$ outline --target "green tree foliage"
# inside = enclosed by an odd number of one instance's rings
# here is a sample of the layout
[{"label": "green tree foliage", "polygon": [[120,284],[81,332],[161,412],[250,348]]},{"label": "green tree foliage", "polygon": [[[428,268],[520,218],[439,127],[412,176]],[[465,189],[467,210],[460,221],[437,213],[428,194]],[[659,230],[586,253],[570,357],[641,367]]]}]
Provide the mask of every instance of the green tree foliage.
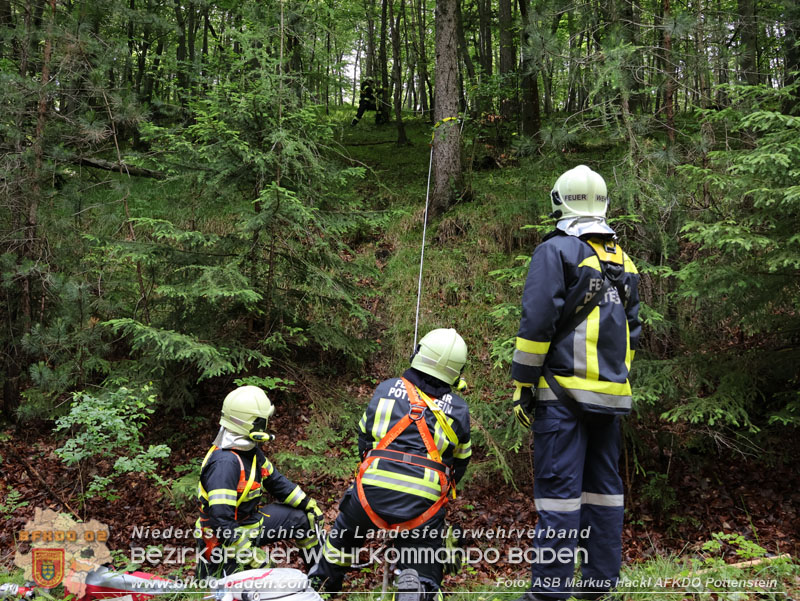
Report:
[{"label": "green tree foliage", "polygon": [[[372,345],[361,337],[370,315],[360,307],[357,280],[366,274],[352,263],[347,241],[370,223],[348,189],[365,171],[345,163],[331,146],[333,129],[317,107],[309,106],[294,63],[300,14],[252,1],[222,9],[191,5],[170,10],[150,3],[129,11],[111,1],[103,8],[56,7],[20,44],[43,38],[52,42],[53,53],[22,65],[25,54],[14,54],[20,73],[4,68],[4,141],[5,203],[9,208],[2,266],[7,320],[3,334],[7,412],[17,412],[12,399],[24,390],[19,416],[47,415],[60,398],[111,376],[142,382],[153,380],[159,400],[180,407],[194,403],[198,381],[225,376],[266,374],[273,359],[328,354],[340,365],[358,365]],[[36,84],[36,70],[46,60],[55,79]],[[104,9],[118,17],[102,20]]]},{"label": "green tree foliage", "polygon": [[666,414],[672,419],[720,421],[756,429],[767,418],[772,422],[799,424],[796,366],[800,353],[797,343],[800,324],[798,319],[800,244],[796,218],[800,204],[797,166],[800,160],[800,117],[780,113],[780,108],[791,89],[776,90],[761,86],[727,86],[725,92],[732,104],[721,111],[700,110],[699,118],[712,126],[717,136],[726,135],[728,147],[709,152],[707,167],[688,164],[678,169],[696,187],[700,204],[683,227],[684,237],[693,250],[694,258],[675,273],[680,283],[675,293],[688,301],[693,314],[687,320],[698,332],[712,328],[716,335],[697,342],[700,353],[711,354],[712,360],[697,363],[693,401],[672,409]]}]

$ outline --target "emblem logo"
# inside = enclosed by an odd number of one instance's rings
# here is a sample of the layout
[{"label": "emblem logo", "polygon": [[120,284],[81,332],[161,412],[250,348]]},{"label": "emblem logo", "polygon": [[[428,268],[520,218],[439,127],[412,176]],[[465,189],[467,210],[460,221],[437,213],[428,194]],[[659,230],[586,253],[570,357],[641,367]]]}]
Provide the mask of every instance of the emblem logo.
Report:
[{"label": "emblem logo", "polygon": [[32,550],[33,566],[32,575],[36,585],[42,588],[53,588],[59,585],[62,581],[64,577],[65,557],[64,549],[44,548],[36,548]]}]

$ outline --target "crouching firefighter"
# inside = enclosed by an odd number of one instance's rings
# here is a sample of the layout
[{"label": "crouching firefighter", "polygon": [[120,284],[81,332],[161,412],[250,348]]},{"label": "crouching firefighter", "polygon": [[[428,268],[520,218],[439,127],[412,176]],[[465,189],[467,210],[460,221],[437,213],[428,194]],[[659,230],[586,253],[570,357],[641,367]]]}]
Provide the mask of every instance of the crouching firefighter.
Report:
[{"label": "crouching firefighter", "polygon": [[[620,570],[623,517],[623,487],[618,468],[620,448],[620,417],[631,411],[631,391],[628,374],[640,333],[638,285],[639,276],[630,258],[623,252],[605,218],[608,202],[605,180],[583,164],[560,175],[550,195],[557,226],[533,252],[522,298],[522,314],[512,366],[512,376],[515,382],[514,411],[520,424],[534,431],[534,502],[538,515],[534,540],[538,557],[557,557],[557,561],[531,563],[532,587],[523,597],[526,601],[567,599],[571,594],[580,599],[598,599],[617,585]],[[575,559],[581,559],[581,577],[574,590],[569,585],[574,575]]]},{"label": "crouching firefighter", "polygon": [[388,533],[393,540],[400,573],[397,579],[398,595],[396,601],[432,600],[437,597],[443,577],[442,552],[445,525],[446,503],[455,496],[455,487],[464,474],[471,455],[469,408],[465,401],[451,389],[459,381],[467,356],[467,346],[454,329],[434,329],[422,338],[411,360],[411,367],[399,378],[392,378],[379,384],[359,423],[359,451],[362,459],[355,481],[346,492],[340,503],[338,516],[323,545],[320,561],[309,574],[314,585],[322,592],[340,593],[344,574],[357,558],[357,553],[367,534],[380,529],[397,533]]},{"label": "crouching firefighter", "polygon": [[[265,393],[257,386],[242,386],[229,393],[224,400],[218,434],[202,463],[198,493],[200,513],[195,530],[201,552],[197,567],[197,578],[218,577],[246,569],[262,567],[268,558],[261,546],[279,540],[294,539],[306,564],[310,566],[318,545],[317,528],[321,528],[322,513],[315,500],[309,497],[295,484],[275,469],[257,444],[274,438],[266,432],[266,423],[275,409]],[[266,491],[279,502],[265,505],[261,495]]]}]

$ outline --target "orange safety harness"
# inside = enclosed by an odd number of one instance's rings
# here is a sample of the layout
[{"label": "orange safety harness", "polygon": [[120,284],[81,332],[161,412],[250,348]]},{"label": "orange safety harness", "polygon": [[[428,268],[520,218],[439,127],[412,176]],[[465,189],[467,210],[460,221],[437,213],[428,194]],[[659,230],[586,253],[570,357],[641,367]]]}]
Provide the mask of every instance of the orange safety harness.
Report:
[{"label": "orange safety harness", "polygon": [[[237,499],[234,512],[234,520],[238,520],[238,512],[239,506],[251,491],[261,489],[261,483],[255,481],[257,462],[257,455],[254,455],[249,478],[246,476],[243,462],[239,454],[229,449],[220,449],[213,444],[205,457],[201,466],[201,473],[212,453],[218,450],[228,450],[237,458],[240,468],[239,480],[237,486]],[[203,528],[203,539],[205,544],[205,548],[203,554],[209,560],[213,549],[219,545],[219,541],[210,528]],[[200,524],[204,526],[210,518],[204,513],[202,503],[201,502],[200,513]],[[262,480],[269,476],[268,471],[266,467],[261,467],[261,478]]]},{"label": "orange safety harness", "polygon": [[[413,385],[407,379],[401,378],[408,395],[410,406],[409,411],[379,442],[375,448],[367,452],[359,468],[356,478],[357,493],[361,505],[373,523],[381,529],[401,531],[413,529],[429,520],[448,502],[448,493],[456,487],[451,475],[451,468],[443,463],[424,416],[427,405],[420,400]],[[389,524],[371,508],[365,494],[362,479],[372,462],[378,459],[382,459],[392,462],[403,463],[429,469],[438,473],[441,490],[440,498],[419,516],[401,523]],[[416,426],[430,458],[414,454],[386,448],[409,427],[413,422]]]}]

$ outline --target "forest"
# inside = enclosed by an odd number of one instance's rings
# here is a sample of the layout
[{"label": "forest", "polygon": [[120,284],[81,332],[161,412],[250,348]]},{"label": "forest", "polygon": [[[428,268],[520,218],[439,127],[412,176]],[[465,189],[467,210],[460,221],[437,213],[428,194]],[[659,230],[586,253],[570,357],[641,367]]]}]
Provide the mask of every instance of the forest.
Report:
[{"label": "forest", "polygon": [[[464,377],[471,421],[472,457],[447,520],[474,533],[461,544],[507,551],[520,541],[476,534],[481,529],[534,527],[532,434],[513,420],[511,366],[530,254],[553,228],[550,192],[560,174],[583,163],[603,175],[608,186],[608,222],[638,269],[642,332],[630,374],[634,410],[623,420],[620,465],[625,494],[620,599],[792,599],[800,589],[800,473],[800,368],[800,2],[785,0],[0,0],[0,384],[0,585],[30,580],[15,560],[34,548],[22,535],[48,509],[81,525],[102,523],[112,564],[175,577],[193,572],[195,565],[134,561],[132,529],[192,528],[195,524],[201,463],[217,432],[222,401],[236,386],[253,385],[266,391],[276,410],[266,426],[275,438],[262,446],[270,462],[318,502],[329,527],[359,462],[358,423],[377,383],[404,372],[420,332],[455,327],[469,348]],[[443,580],[446,594],[510,600],[529,586],[529,564],[504,561],[468,563]],[[365,597],[381,590],[382,568],[366,564],[345,582],[347,592]],[[194,547],[194,539],[148,539],[147,548]],[[355,118],[368,79],[375,102],[360,120]]]}]

